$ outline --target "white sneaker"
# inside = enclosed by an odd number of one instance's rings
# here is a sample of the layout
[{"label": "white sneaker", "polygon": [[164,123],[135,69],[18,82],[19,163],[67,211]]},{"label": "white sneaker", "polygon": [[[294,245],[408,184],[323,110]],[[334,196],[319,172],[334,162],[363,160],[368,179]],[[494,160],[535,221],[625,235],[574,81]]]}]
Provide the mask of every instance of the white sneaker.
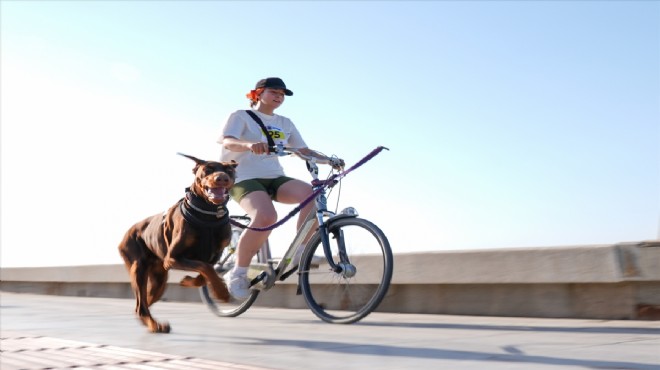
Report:
[{"label": "white sneaker", "polygon": [[229,292],[234,299],[243,300],[249,297],[251,293],[249,287],[250,289],[250,282],[246,275],[241,275],[233,276],[233,270],[231,270],[224,275],[225,284],[227,285]]}]

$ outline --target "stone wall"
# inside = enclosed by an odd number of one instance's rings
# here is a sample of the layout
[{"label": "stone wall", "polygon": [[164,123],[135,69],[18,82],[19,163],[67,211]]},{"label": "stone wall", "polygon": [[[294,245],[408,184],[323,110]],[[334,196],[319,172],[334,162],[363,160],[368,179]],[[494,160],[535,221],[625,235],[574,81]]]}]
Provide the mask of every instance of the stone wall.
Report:
[{"label": "stone wall", "polygon": [[[395,254],[395,267],[391,288],[378,310],[386,312],[469,315],[607,319],[660,319],[660,241],[588,246],[507,249]],[[45,267],[37,268],[0,268],[0,291],[96,297],[134,298],[124,265],[99,265],[94,266]],[[255,305],[269,307],[306,308],[303,297],[296,294],[296,279],[291,278],[259,296]],[[200,301],[199,290],[180,287],[177,283],[186,273],[172,270],[164,300],[177,301]]]}]

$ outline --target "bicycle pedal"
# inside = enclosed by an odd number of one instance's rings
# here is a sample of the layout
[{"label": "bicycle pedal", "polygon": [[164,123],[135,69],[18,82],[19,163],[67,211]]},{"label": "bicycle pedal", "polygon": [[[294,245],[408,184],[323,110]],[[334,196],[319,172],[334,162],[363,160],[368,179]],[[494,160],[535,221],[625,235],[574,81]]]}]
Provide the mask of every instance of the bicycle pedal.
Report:
[{"label": "bicycle pedal", "polygon": [[267,277],[267,273],[264,271],[258,275],[250,281],[250,288],[258,289],[262,289],[264,286],[263,282]]},{"label": "bicycle pedal", "polygon": [[255,289],[260,290],[268,289],[274,285],[274,278],[276,274],[274,271],[272,274],[267,271],[263,271],[257,276],[251,280],[250,284],[251,288]]}]

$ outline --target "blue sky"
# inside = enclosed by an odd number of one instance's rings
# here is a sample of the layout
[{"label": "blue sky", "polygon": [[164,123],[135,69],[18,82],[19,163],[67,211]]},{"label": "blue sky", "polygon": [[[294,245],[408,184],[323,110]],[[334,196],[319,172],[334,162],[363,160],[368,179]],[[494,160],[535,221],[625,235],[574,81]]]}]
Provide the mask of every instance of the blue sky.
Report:
[{"label": "blue sky", "polygon": [[[1,100],[1,267],[122,263],[115,248],[129,226],[144,217],[161,212],[183,196],[183,189],[192,182],[192,162],[175,154],[181,152],[207,159],[218,159],[220,149],[216,139],[228,114],[249,107],[245,95],[261,77],[280,76],[295,93],[278,111],[295,122],[311,148],[342,157],[351,165],[380,144],[390,148],[344,179],[339,207],[352,205],[386,232],[395,253],[455,250],[605,244],[657,239],[660,233],[660,2],[646,1],[344,1],[249,1],[0,1]],[[273,233],[276,254],[284,250],[294,229],[291,221]],[[308,179],[301,161],[285,159],[288,174]],[[277,207],[283,217],[293,206]]]}]

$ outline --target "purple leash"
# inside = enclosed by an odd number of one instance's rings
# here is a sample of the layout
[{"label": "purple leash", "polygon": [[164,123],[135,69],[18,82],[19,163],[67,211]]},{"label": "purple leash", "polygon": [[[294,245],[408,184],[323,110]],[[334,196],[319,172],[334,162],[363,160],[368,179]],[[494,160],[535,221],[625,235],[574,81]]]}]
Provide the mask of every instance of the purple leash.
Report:
[{"label": "purple leash", "polygon": [[338,181],[338,180],[344,177],[349,173],[361,166],[381,152],[383,149],[390,150],[383,146],[378,146],[363,158],[347,170],[333,175],[326,180],[316,180],[311,183],[315,186],[320,185],[322,186],[317,189],[309,196],[283,218],[279,221],[267,227],[250,227],[232,219],[229,220],[231,224],[238,227],[255,231],[270,231],[282,225],[302,209],[322,191],[324,187],[333,187]]}]

